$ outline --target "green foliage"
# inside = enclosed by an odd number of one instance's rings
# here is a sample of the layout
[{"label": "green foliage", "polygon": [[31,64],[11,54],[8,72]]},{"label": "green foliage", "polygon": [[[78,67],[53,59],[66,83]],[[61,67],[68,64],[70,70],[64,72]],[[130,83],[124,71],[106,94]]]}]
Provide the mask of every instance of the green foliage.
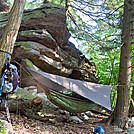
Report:
[{"label": "green foliage", "polygon": [[[82,1],[78,1],[74,0],[72,7],[76,7],[75,9],[73,8],[69,8],[75,22],[70,20],[72,20],[72,18],[68,18],[68,27],[70,31],[73,36],[77,41],[78,45],[78,47],[90,60],[91,56],[94,60],[96,65],[96,74],[99,79],[99,83],[101,84],[114,86],[113,90],[111,94],[112,107],[115,107],[117,96],[117,90],[116,86],[118,83],[119,67],[120,59],[121,37],[122,25],[123,7],[124,1],[122,0],[110,0],[102,1],[98,0],[92,1],[86,0]],[[79,6],[82,5],[84,6]]]},{"label": "green foliage", "polygon": [[4,123],[0,121],[0,134],[6,134],[7,133],[7,129],[4,127]]},{"label": "green foliage", "polygon": [[14,0],[7,0],[7,1],[10,5],[11,7],[13,4]]},{"label": "green foliage", "polygon": [[27,0],[25,7],[27,9],[33,9],[39,7],[43,4],[43,0]]},{"label": "green foliage", "polygon": [[[39,7],[43,4],[43,0],[26,0],[25,10],[26,9],[33,9]],[[11,7],[13,4],[14,0],[7,0]]]},{"label": "green foliage", "polygon": [[[99,83],[107,85],[116,85],[118,81],[119,64],[119,51],[118,53],[114,52],[105,52],[104,55],[100,54],[101,55],[95,55],[95,54],[93,55],[96,65],[97,75],[99,79]],[[111,78],[111,82],[110,80]]]},{"label": "green foliage", "polygon": [[[78,1],[74,0],[71,4],[72,5],[69,9],[75,22],[75,24],[71,17],[70,19],[68,16],[68,27],[71,33],[76,40],[78,44],[78,47],[90,60],[91,56],[94,60],[96,64],[97,75],[99,79],[99,83],[104,84],[116,85],[118,82],[119,65],[120,59],[121,33],[121,27],[122,27],[121,23],[123,12],[123,0],[122,1],[118,1],[114,0],[115,1],[108,0],[104,1],[104,2],[99,0],[95,1],[90,1],[86,0],[82,1]],[[113,64],[113,60],[114,58],[114,62]]]}]

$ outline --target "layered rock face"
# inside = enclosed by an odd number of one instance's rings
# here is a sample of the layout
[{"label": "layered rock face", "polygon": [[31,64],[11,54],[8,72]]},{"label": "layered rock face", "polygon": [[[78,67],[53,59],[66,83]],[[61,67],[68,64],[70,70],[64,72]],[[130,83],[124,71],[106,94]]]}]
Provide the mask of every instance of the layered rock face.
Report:
[{"label": "layered rock face", "polygon": [[[35,66],[46,72],[63,76],[76,79],[93,82],[97,83],[99,81],[98,80],[95,75],[96,71],[95,70],[95,64],[92,59],[90,60],[89,60],[77,49],[73,43],[69,42],[70,34],[67,28],[65,12],[65,10],[62,6],[53,4],[51,3],[47,3],[42,6],[42,7],[32,10],[28,10],[24,12],[23,18],[19,33],[17,39],[17,43],[16,41],[13,54],[13,58],[20,63],[23,59],[27,59],[31,61]],[[0,26],[0,38],[2,35],[2,31],[3,27],[5,24],[4,20],[6,20],[7,14],[3,14],[2,16],[2,20]]]}]

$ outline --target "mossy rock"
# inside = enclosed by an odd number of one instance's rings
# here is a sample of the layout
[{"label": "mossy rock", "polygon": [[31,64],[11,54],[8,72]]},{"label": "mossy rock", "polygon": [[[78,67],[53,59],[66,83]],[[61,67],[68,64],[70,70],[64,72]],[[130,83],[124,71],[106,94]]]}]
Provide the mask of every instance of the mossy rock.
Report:
[{"label": "mossy rock", "polygon": [[15,46],[17,46],[21,45],[22,48],[27,51],[30,51],[31,49],[32,44],[29,42],[17,42],[16,41]]},{"label": "mossy rock", "polygon": [[55,41],[54,39],[48,31],[44,29],[40,29],[38,30],[32,30],[20,31],[18,35],[23,36],[30,36],[28,37],[32,36],[31,37],[33,36],[37,36],[37,33],[45,34],[46,35],[50,38]]},{"label": "mossy rock", "polygon": [[65,16],[66,15],[65,8],[62,6],[57,4],[51,3],[47,3],[43,5],[39,8],[33,9],[35,10],[31,9],[28,9],[28,10],[24,12],[23,19],[22,21],[25,21],[29,19],[30,18],[41,18],[45,15],[43,14],[60,14]]},{"label": "mossy rock", "polygon": [[18,88],[17,92],[16,92],[13,94],[8,95],[9,99],[19,99],[17,98],[24,100],[29,100],[29,101],[34,99],[35,97],[36,96],[32,95],[32,91],[28,91],[24,89],[20,88]]},{"label": "mossy rock", "polygon": [[44,6],[41,6],[45,8],[41,11],[44,11],[48,14],[52,13],[56,14],[60,14],[65,15],[66,13],[65,12],[65,8],[62,6],[57,4],[51,3],[47,3],[43,5]]}]

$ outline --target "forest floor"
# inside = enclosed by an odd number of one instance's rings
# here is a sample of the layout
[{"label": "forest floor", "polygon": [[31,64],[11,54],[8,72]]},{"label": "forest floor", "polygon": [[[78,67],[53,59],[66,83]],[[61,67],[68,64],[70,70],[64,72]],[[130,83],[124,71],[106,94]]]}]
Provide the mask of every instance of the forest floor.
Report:
[{"label": "forest floor", "polygon": [[[76,116],[77,115],[74,115],[83,121],[81,123],[74,120],[71,120],[69,119],[72,115],[71,116],[65,112],[64,111],[62,112],[57,108],[51,108],[47,107],[49,108],[44,108],[42,109],[42,113],[46,115],[44,116],[48,116],[44,122],[38,120],[32,119],[28,119],[26,116],[22,115],[17,115],[14,113],[10,113],[12,125],[16,134],[90,134],[91,130],[92,127],[96,127],[99,125],[103,127],[104,127],[105,133],[106,134],[122,134],[124,133],[114,131],[114,126],[110,125],[110,126],[105,125],[105,123],[101,122],[105,119],[109,117],[108,116],[89,112],[90,114],[87,116],[85,117],[90,117],[85,119],[82,117],[86,115],[84,113],[83,116],[80,114]],[[6,113],[5,111],[1,111],[0,113],[0,117],[4,118],[6,121]]]}]

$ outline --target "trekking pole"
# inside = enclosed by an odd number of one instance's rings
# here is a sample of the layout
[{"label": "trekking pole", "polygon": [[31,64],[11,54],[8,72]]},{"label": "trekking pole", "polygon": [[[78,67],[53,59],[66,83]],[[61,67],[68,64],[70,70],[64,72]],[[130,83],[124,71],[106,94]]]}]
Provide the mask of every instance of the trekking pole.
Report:
[{"label": "trekking pole", "polygon": [[7,118],[10,124],[11,124],[11,122],[9,110],[7,102],[7,100],[4,101],[4,102],[6,110],[7,116]]},{"label": "trekking pole", "polygon": [[5,78],[3,77],[5,77],[5,73],[4,73],[1,79],[1,85],[0,92],[0,96],[2,95],[3,85],[4,87],[4,82]]}]

